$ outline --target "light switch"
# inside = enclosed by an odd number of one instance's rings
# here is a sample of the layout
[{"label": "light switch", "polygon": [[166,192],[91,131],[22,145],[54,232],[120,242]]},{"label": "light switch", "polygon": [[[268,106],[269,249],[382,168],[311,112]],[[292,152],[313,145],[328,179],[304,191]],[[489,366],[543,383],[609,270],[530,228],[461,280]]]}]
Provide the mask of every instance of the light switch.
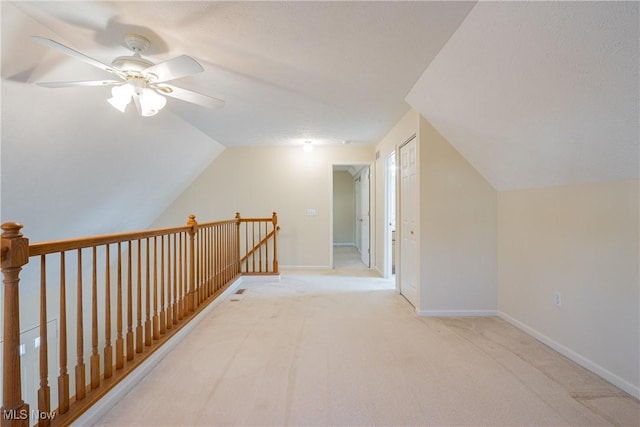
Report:
[{"label": "light switch", "polygon": [[40,347],[40,337],[36,337],[34,340],[34,346],[36,349]]},{"label": "light switch", "polygon": [[317,213],[316,209],[307,209],[307,211],[306,215],[309,216],[316,216],[317,214]]},{"label": "light switch", "polygon": [[24,344],[20,344],[19,349],[19,354],[20,356],[24,356],[26,353],[26,345]]}]

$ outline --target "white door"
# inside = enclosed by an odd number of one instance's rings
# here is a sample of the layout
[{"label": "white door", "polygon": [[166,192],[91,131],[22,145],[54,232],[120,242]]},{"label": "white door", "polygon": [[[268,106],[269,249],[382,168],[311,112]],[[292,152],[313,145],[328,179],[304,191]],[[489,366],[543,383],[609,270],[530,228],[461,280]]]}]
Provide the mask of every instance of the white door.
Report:
[{"label": "white door", "polygon": [[416,137],[400,147],[400,155],[401,165],[400,172],[401,176],[400,193],[400,223],[401,227],[400,260],[400,291],[414,307],[418,308],[418,279],[417,259],[418,247],[417,224],[418,207],[417,166],[417,156]]},{"label": "white door", "polygon": [[361,186],[360,184],[361,178],[359,175],[354,181],[354,191],[355,213],[355,223],[354,227],[355,233],[355,246],[359,253],[363,252],[362,251],[362,245],[360,221],[362,208],[361,205],[362,199],[360,194],[361,190]]},{"label": "white door", "polygon": [[360,215],[359,222],[361,242],[360,247],[361,260],[364,265],[370,268],[370,254],[369,239],[370,217],[369,194],[369,167],[365,167],[361,172],[360,177]]}]

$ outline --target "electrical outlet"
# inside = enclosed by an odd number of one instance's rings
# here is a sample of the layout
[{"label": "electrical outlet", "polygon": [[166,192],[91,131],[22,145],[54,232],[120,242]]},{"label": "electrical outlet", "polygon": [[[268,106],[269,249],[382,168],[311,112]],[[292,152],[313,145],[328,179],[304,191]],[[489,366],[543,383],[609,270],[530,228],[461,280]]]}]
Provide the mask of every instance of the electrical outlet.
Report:
[{"label": "electrical outlet", "polygon": [[560,292],[556,291],[554,294],[554,301],[555,305],[559,307],[562,306],[562,295]]}]

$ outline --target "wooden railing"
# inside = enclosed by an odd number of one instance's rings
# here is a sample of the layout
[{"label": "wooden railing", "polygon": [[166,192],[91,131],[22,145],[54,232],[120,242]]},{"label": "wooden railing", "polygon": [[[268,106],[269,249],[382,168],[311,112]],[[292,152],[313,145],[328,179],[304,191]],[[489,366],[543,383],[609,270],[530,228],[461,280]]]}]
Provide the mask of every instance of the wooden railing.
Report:
[{"label": "wooden railing", "polygon": [[[277,217],[275,212],[271,218],[241,218],[239,213],[231,220],[198,224],[192,214],[185,226],[32,244],[21,233],[22,225],[18,223],[2,223],[1,259],[4,287],[3,397],[0,418],[2,427],[27,426],[36,421],[39,426],[68,425],[130,373],[242,274],[278,274],[277,247]],[[35,261],[39,264],[39,290],[27,302],[32,305],[39,293],[39,386],[36,405],[24,402],[22,395],[20,301],[20,274],[23,267]],[[50,348],[58,348],[57,388],[50,385],[49,363],[57,363]],[[48,343],[48,322],[57,315],[58,332],[57,343]],[[48,314],[48,299],[55,299],[55,315]],[[75,360],[75,365],[70,369],[69,360]]]}]

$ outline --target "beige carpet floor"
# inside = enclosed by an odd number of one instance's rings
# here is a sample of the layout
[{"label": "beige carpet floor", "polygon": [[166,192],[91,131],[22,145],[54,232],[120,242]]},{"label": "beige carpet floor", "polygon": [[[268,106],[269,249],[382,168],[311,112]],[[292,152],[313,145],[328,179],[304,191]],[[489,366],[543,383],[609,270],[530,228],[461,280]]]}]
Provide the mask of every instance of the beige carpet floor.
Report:
[{"label": "beige carpet floor", "polygon": [[245,291],[226,300],[205,319],[126,396],[95,425],[104,426],[286,426],[577,426],[640,425],[640,405],[638,401],[498,318],[420,318],[387,279],[341,275],[339,269],[331,274],[283,273],[281,281],[244,284]]}]

